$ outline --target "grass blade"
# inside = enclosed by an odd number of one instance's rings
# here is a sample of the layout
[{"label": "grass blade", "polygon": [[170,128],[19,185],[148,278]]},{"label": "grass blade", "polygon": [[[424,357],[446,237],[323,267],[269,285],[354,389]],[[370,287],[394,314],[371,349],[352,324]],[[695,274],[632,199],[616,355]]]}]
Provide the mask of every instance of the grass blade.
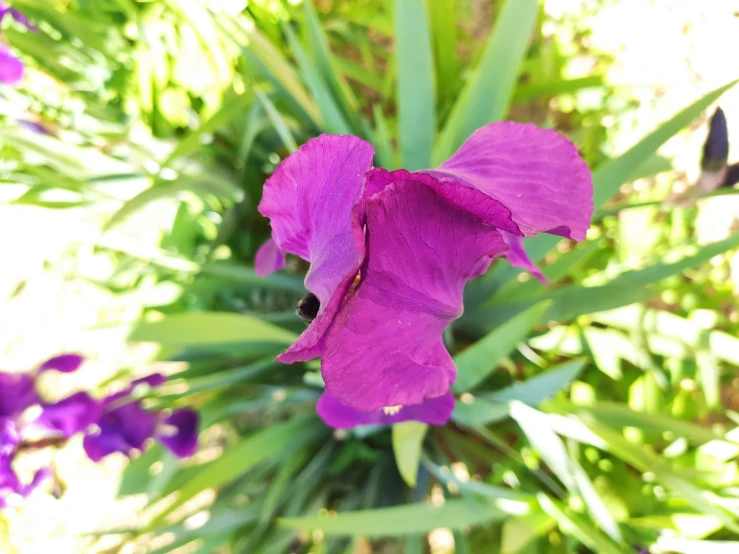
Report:
[{"label": "grass blade", "polygon": [[399,137],[402,165],[409,170],[414,170],[431,167],[431,154],[435,131],[435,114],[434,71],[426,10],[424,0],[396,0],[395,7],[396,52],[398,75],[397,92]]},{"label": "grass blade", "polygon": [[434,166],[446,160],[478,127],[500,120],[505,116],[512,96],[518,74],[536,19],[538,8],[538,0],[508,0],[500,12],[480,62],[454,106],[448,121],[440,136],[434,152]]}]

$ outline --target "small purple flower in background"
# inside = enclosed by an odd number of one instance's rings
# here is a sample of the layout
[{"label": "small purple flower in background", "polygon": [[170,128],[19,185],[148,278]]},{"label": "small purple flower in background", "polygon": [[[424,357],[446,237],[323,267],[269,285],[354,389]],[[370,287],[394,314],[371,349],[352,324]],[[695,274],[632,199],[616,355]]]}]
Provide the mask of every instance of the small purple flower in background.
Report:
[{"label": "small purple flower in background", "polygon": [[[21,61],[11,53],[9,49],[4,45],[0,45],[0,82],[12,85],[16,84],[22,80],[24,73],[24,67]],[[16,9],[10,7],[4,2],[0,0],[0,22],[1,24],[6,15],[9,16],[28,29],[35,32],[39,29],[29,22],[26,16]]]},{"label": "small purple flower in background", "polygon": [[[134,381],[122,391],[98,401],[83,390],[54,403],[46,402],[36,391],[37,376],[48,371],[71,373],[77,370],[83,362],[82,356],[75,354],[64,354],[47,360],[32,373],[20,374],[0,372],[0,508],[16,504],[31,493],[52,472],[47,468],[40,469],[29,484],[22,483],[12,468],[13,459],[22,450],[64,444],[70,437],[85,432],[83,443],[87,455],[95,462],[112,453],[119,452],[129,456],[144,449],[147,441],[155,437],[180,458],[193,455],[197,447],[199,417],[195,410],[181,409],[170,412],[145,410],[137,393],[140,386],[155,387],[164,383],[167,378],[160,374],[154,374]],[[24,442],[24,432],[30,427],[47,432],[48,436],[34,442]],[[29,421],[26,411],[33,406],[40,406],[40,415]]]},{"label": "small purple flower in background", "polygon": [[29,407],[43,403],[36,390],[36,379],[39,374],[47,371],[54,370],[66,373],[76,371],[83,361],[82,357],[76,354],[68,354],[51,358],[44,363],[34,372],[29,374],[0,372],[0,508],[14,505],[27,496],[45,479],[52,475],[48,468],[39,469],[30,483],[26,484],[21,482],[11,466],[21,444],[22,434],[28,422],[23,421],[23,415]]},{"label": "small purple flower in background", "polygon": [[142,405],[141,400],[134,397],[134,389],[141,385],[156,387],[165,382],[166,378],[160,374],[154,374],[145,378],[134,381],[123,391],[106,397],[101,404],[101,414],[97,423],[97,432],[88,432],[84,440],[84,448],[89,458],[96,462],[109,455],[118,452],[129,456],[135,452],[143,450],[147,441],[152,438],[156,438],[176,456],[183,458],[193,455],[197,447],[198,428],[199,420],[197,412],[188,408],[176,410],[168,414],[146,410]]},{"label": "small purple flower in background", "polygon": [[387,424],[412,419],[439,425],[449,420],[455,403],[449,390],[457,371],[442,341],[443,330],[463,313],[462,294],[466,281],[485,272],[494,258],[506,256],[512,264],[530,270],[539,280],[546,280],[527,256],[521,239],[545,232],[583,241],[593,209],[591,174],[573,144],[555,132],[528,125],[507,122],[490,124],[476,131],[449,160],[436,169],[412,172],[372,168],[373,148],[358,137],[323,135],[304,144],[299,151],[289,156],[266,182],[259,211],[271,220],[272,238],[261,247],[255,259],[256,273],[266,275],[285,266],[285,253],[295,254],[311,263],[304,283],[309,293],[298,306],[298,314],[310,323],[303,335],[276,360],[288,363],[322,357],[321,371],[327,388],[317,410],[328,424],[339,428],[371,423]]}]

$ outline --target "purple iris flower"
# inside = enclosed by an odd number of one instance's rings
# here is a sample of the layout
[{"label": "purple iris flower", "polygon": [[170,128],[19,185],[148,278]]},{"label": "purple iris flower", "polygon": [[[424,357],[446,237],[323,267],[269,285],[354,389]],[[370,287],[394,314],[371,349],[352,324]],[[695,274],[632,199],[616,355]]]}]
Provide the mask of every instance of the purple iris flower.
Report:
[{"label": "purple iris flower", "polygon": [[83,444],[88,457],[96,462],[109,455],[118,452],[129,456],[135,452],[143,450],[147,441],[152,438],[156,438],[178,457],[183,458],[193,455],[197,447],[198,427],[199,420],[197,412],[191,409],[179,409],[168,414],[147,410],[143,407],[141,400],[132,396],[135,388],[143,384],[153,387],[159,386],[167,380],[162,374],[154,374],[145,378],[134,381],[125,390],[106,397],[101,404],[101,414],[97,421],[97,432],[89,432],[84,439]]},{"label": "purple iris flower", "polygon": [[[10,51],[7,47],[0,45],[0,82],[12,85],[16,84],[22,80],[24,72],[24,67],[21,61],[15,56]],[[37,27],[30,23],[26,16],[16,9],[10,7],[4,2],[0,0],[0,24],[6,15],[11,17],[31,31],[38,31]]]},{"label": "purple iris flower", "polygon": [[525,124],[505,122],[489,124],[475,132],[448,161],[435,169],[416,172],[389,171],[371,166],[374,152],[370,144],[354,136],[321,136],[306,143],[278,167],[265,185],[259,211],[271,220],[272,238],[261,247],[255,260],[256,273],[264,276],[284,266],[286,252],[311,262],[304,282],[309,293],[298,306],[298,313],[311,323],[295,343],[276,359],[288,364],[321,356],[326,393],[319,403],[319,413],[331,426],[348,427],[365,422],[390,423],[408,418],[442,425],[451,415],[453,404],[449,390],[456,376],[456,368],[442,341],[443,330],[463,313],[462,294],[466,281],[485,272],[495,257],[508,256],[512,264],[535,270],[522,245],[522,238],[546,232],[580,241],[585,238],[593,208],[591,174],[574,145],[556,132]]},{"label": "purple iris flower", "polygon": [[0,457],[0,509],[16,504],[22,499],[30,495],[45,479],[49,478],[52,474],[50,468],[42,468],[36,472],[31,482],[26,484],[22,483],[13,469],[11,465],[12,460],[9,458],[4,458]]},{"label": "purple iris flower", "polygon": [[422,403],[403,407],[397,406],[371,411],[360,411],[345,404],[329,394],[325,392],[318,401],[316,408],[317,412],[324,422],[332,427],[340,429],[347,429],[362,425],[389,425],[411,420],[424,422],[433,425],[444,425],[450,418],[454,408],[455,402],[453,394],[449,391],[443,395],[426,399]]},{"label": "purple iris flower", "polygon": [[39,398],[36,392],[34,376],[28,374],[0,372],[0,418],[15,418],[31,406],[39,402]]}]

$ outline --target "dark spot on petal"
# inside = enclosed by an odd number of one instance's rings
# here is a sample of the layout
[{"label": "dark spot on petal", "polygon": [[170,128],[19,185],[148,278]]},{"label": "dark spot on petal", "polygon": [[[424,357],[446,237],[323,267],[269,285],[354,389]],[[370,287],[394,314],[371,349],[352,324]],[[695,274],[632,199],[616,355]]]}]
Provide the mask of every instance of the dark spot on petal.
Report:
[{"label": "dark spot on petal", "polygon": [[297,303],[296,313],[301,319],[307,323],[312,322],[318,314],[320,307],[320,300],[312,293],[308,293]]}]

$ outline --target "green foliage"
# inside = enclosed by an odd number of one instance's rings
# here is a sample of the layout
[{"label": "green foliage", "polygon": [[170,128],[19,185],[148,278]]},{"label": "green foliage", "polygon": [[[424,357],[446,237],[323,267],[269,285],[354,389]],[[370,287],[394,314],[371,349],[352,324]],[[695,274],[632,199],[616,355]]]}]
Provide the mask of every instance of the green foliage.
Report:
[{"label": "green foliage", "polygon": [[[90,341],[106,336],[160,344],[159,359],[183,362],[185,367],[147,400],[165,407],[194,404],[202,413],[204,455],[181,465],[156,447],[127,466],[120,494],[148,493],[147,526],[120,530],[121,541],[172,538],[158,553],[189,545],[201,552],[306,552],[359,553],[368,536],[382,552],[426,552],[426,534],[443,527],[453,530],[457,552],[627,552],[666,540],[708,551],[737,534],[737,416],[726,407],[739,357],[731,287],[715,275],[739,245],[737,235],[706,246],[693,238],[694,207],[660,210],[658,194],[626,200],[618,195],[626,183],[671,168],[656,150],[708,108],[733,82],[701,98],[617,158],[604,159],[605,130],[599,122],[609,107],[580,108],[575,100],[585,88],[606,98],[617,93],[602,77],[607,60],[600,58],[591,74],[574,77],[566,72],[567,56],[538,30],[543,17],[535,0],[498,2],[491,33],[464,31],[469,16],[463,0],[367,0],[348,2],[71,1],[18,0],[15,4],[40,25],[38,35],[9,27],[3,36],[27,64],[30,76],[21,87],[1,89],[14,108],[2,113],[0,175],[10,203],[59,210],[92,222],[67,248],[70,258],[91,251],[110,271],[79,275],[129,303],[125,321],[88,330]],[[272,360],[303,329],[292,310],[302,294],[303,264],[264,279],[253,273],[253,255],[270,230],[256,210],[264,181],[283,158],[317,133],[353,133],[373,142],[377,166],[417,169],[447,158],[477,127],[503,118],[526,119],[524,106],[535,110],[540,123],[556,125],[559,115],[548,100],[566,99],[576,106],[564,127],[594,169],[597,216],[588,240],[579,246],[547,235],[526,242],[553,285],[545,288],[501,261],[466,290],[466,313],[447,337],[459,371],[453,422],[441,429],[413,423],[332,433],[313,413],[322,385],[315,363],[285,366]],[[636,203],[660,232],[637,263],[623,251],[621,214]],[[185,519],[197,510],[207,510],[211,518],[198,529]],[[38,122],[49,134],[30,132],[20,121]]]}]

